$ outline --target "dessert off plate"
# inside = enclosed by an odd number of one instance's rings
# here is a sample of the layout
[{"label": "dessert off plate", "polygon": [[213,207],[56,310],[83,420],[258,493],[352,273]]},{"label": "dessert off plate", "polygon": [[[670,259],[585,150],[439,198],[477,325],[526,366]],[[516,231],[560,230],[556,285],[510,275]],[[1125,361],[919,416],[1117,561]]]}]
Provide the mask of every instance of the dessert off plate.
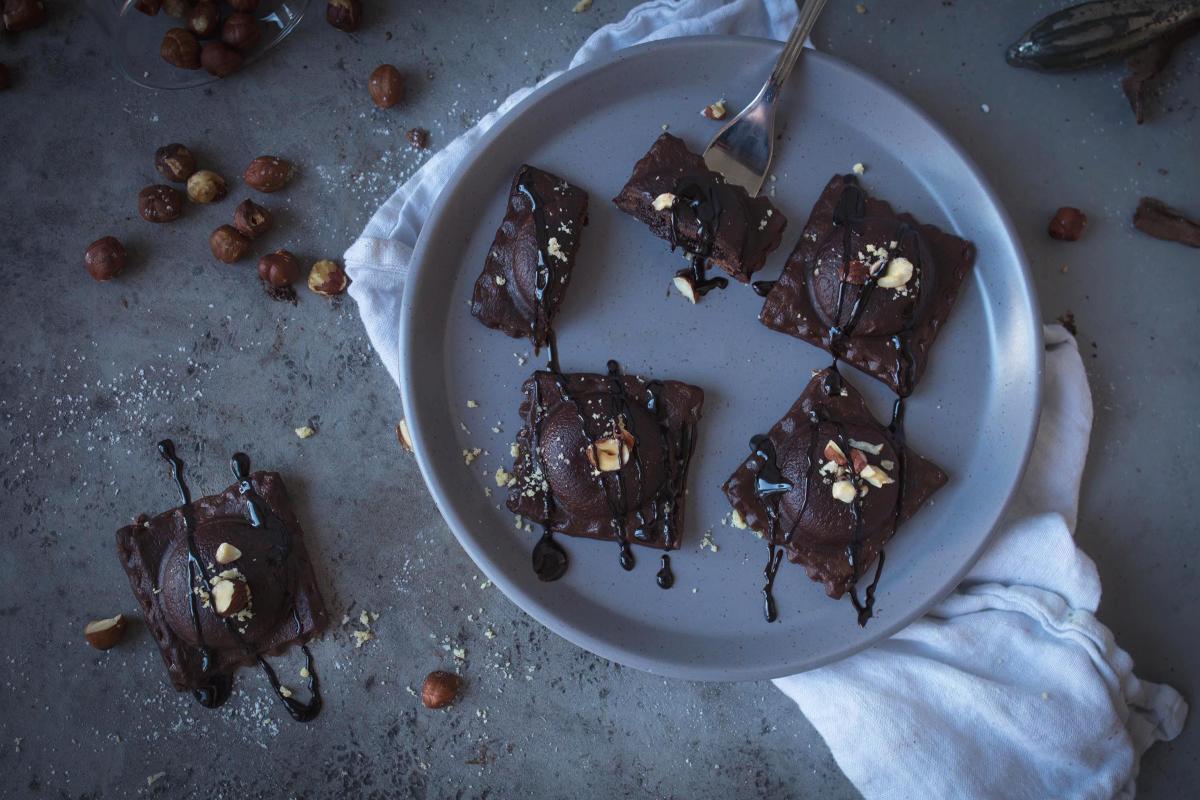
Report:
[{"label": "dessert off plate", "polygon": [[[691,306],[670,284],[682,256],[610,203],[664,125],[699,152],[720,127],[699,112],[722,96],[733,113],[758,92],[782,44],[751,38],[695,37],[646,44],[567,72],[535,91],[487,133],[442,192],[418,241],[402,306],[401,337],[403,401],[420,468],[445,519],[476,564],[519,606],[561,636],[605,658],[663,675],[706,680],[759,680],[810,669],[849,655],[903,627],[955,587],[984,547],[1022,473],[1036,428],[1041,386],[1041,334],[1028,269],[1006,214],[974,165],[935,124],[891,89],[831,56],[808,50],[784,90],[773,175],[764,189],[790,220],[782,244],[755,279],[776,278],[800,234],[812,204],[831,175],[865,163],[864,185],[872,194],[977,244],[977,263],[931,353],[928,371],[907,404],[906,429],[911,446],[943,467],[951,480],[896,536],[888,548],[874,619],[861,629],[848,599],[833,601],[794,564],[783,563],[774,586],[780,620],[765,622],[761,590],[768,546],[749,532],[722,524],[730,509],[720,485],[749,453],[748,440],[781,417],[829,355],[801,341],[769,330],[756,320],[763,300],[737,282]],[[683,547],[672,558],[676,586],[666,591],[655,585],[660,551],[634,546],[637,564],[631,573],[620,568],[616,542],[556,537],[570,555],[570,569],[558,582],[540,583],[531,567],[531,551],[541,532],[518,529],[492,476],[498,467],[511,468],[522,382],[546,362],[527,343],[486,328],[469,315],[470,294],[505,208],[512,177],[526,161],[589,191],[590,216],[567,295],[555,323],[563,372],[604,372],[607,359],[617,359],[628,373],[695,384],[707,394],[688,485]],[[844,365],[846,378],[865,394],[877,418],[888,420],[893,396],[883,384]],[[700,548],[707,530],[720,551]],[[463,452],[483,450],[468,466]]]}]

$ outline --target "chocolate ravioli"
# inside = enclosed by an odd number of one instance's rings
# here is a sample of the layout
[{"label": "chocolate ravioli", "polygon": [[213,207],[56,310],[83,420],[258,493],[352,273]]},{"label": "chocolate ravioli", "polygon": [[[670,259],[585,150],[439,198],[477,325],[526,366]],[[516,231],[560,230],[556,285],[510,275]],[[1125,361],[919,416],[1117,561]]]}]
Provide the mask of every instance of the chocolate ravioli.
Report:
[{"label": "chocolate ravioli", "polygon": [[[777,617],[772,591],[774,578],[784,551],[790,561],[803,565],[811,579],[823,583],[829,596],[836,599],[849,592],[863,626],[872,614],[874,592],[883,564],[883,548],[903,522],[909,519],[948,479],[941,469],[906,446],[899,417],[889,426],[881,425],[872,415],[860,393],[841,377],[835,366],[817,373],[784,417],[765,434],[751,439],[751,454],[722,487],[732,506],[750,528],[765,534],[770,550],[763,590],[767,620]],[[856,583],[879,557],[875,575],[863,601],[858,598]],[[897,400],[897,414],[903,405]]]},{"label": "chocolate ravioli", "polygon": [[582,229],[587,223],[588,194],[553,174],[524,164],[513,179],[505,216],[497,232],[473,291],[471,313],[487,327],[502,331],[514,338],[529,337],[535,349],[548,345],[553,337],[552,324],[568,288]]},{"label": "chocolate ravioli", "polygon": [[[230,460],[236,482],[222,493],[192,501],[172,442],[159,443],[160,454],[169,464],[180,495],[179,507],[120,529],[116,537],[119,556],[148,627],[160,649],[172,683],[178,691],[191,691],[204,706],[219,707],[229,696],[233,674],[241,667],[259,664],[292,716],[304,722],[315,717],[321,706],[318,679],[306,643],[326,629],[328,619],[303,540],[303,535],[281,476],[273,472],[249,472],[249,459],[238,453]],[[305,654],[311,700],[304,702],[284,691],[265,657],[278,655],[298,644]],[[248,603],[241,612],[224,618],[216,614],[211,589],[221,580],[233,581],[248,593]],[[219,563],[217,552],[223,543],[241,552],[234,560],[223,550],[226,563]]]},{"label": "chocolate ravioli", "polygon": [[782,274],[767,295],[759,320],[768,327],[819,346],[889,385],[899,396],[909,396],[925,369],[930,348],[947,317],[976,256],[973,243],[916,221],[911,215],[894,212],[889,204],[867,195],[853,175],[833,176],[816,202],[801,237]]},{"label": "chocolate ravioli", "polygon": [[[724,287],[728,282],[722,278],[706,278],[706,264],[714,264],[742,283],[749,282],[752,274],[763,266],[768,255],[779,246],[787,220],[768,198],[760,196],[751,199],[743,188],[725,182],[720,174],[708,169],[701,156],[691,152],[680,138],[664,132],[634,168],[631,177],[613,202],[618,208],[647,225],[655,235],[668,241],[673,249],[681,246],[692,258],[693,268],[677,273],[691,278],[694,292],[700,296],[713,287]],[[674,196],[671,204],[656,209],[655,201],[664,195]]]},{"label": "chocolate ravioli", "polygon": [[[555,580],[566,571],[566,554],[552,538],[555,533],[619,542],[621,566],[631,570],[634,564],[630,542],[669,551],[680,547],[684,516],[685,486],[704,397],[702,389],[681,382],[649,380],[622,374],[616,362],[609,361],[609,374],[536,372],[523,384],[524,397],[519,412],[525,424],[517,437],[517,454],[507,504],[511,511],[543,525],[546,532],[534,552],[534,568],[542,580]],[[673,581],[668,555],[662,555],[659,584],[668,589]]]}]

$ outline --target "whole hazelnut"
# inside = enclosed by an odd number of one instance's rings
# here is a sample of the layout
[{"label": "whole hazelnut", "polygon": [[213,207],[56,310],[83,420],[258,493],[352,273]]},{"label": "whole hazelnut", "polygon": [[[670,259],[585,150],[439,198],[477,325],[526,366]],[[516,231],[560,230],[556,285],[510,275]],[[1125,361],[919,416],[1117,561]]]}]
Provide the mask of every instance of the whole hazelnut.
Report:
[{"label": "whole hazelnut", "polygon": [[227,196],[228,190],[224,179],[215,172],[208,170],[198,170],[187,179],[187,195],[194,202],[205,204],[220,201]]},{"label": "whole hazelnut", "polygon": [[233,225],[242,235],[251,239],[256,239],[264,234],[271,228],[273,220],[269,211],[248,198],[235,209]]},{"label": "whole hazelnut", "polygon": [[191,9],[191,5],[189,0],[163,0],[162,7],[164,13],[173,18],[182,19]]},{"label": "whole hazelnut", "polygon": [[127,624],[123,615],[119,614],[111,618],[95,620],[88,623],[84,629],[84,635],[87,642],[96,649],[105,651],[110,649],[120,642],[126,632]]},{"label": "whole hazelnut", "polygon": [[312,267],[307,282],[309,289],[316,293],[329,297],[340,295],[349,287],[350,280],[342,267],[334,261],[328,260],[318,260]]},{"label": "whole hazelnut", "polygon": [[458,675],[443,671],[435,671],[426,676],[422,687],[421,698],[424,705],[431,709],[440,709],[452,703],[456,696],[460,686],[461,680]]},{"label": "whole hazelnut", "polygon": [[228,4],[237,12],[254,12],[259,4],[259,0],[228,0]]},{"label": "whole hazelnut", "polygon": [[328,0],[326,12],[327,22],[334,27],[345,32],[356,32],[361,23],[362,7],[361,0]]},{"label": "whole hazelnut", "polygon": [[117,276],[125,267],[127,260],[127,253],[121,242],[113,236],[107,236],[93,242],[85,251],[84,262],[86,270],[96,281],[107,281]]},{"label": "whole hazelnut", "polygon": [[395,66],[388,64],[381,64],[370,74],[368,86],[370,95],[377,106],[384,109],[393,107],[405,99],[406,89],[406,82],[404,77]]},{"label": "whole hazelnut", "polygon": [[162,6],[162,0],[138,0],[135,7],[138,11],[149,16],[154,16],[158,14]]},{"label": "whole hazelnut", "polygon": [[411,128],[406,133],[406,137],[411,144],[418,149],[426,149],[428,145],[429,132],[421,128]]},{"label": "whole hazelnut", "polygon": [[199,38],[209,38],[216,35],[219,30],[220,15],[217,3],[212,0],[199,0],[186,17],[187,27]]},{"label": "whole hazelnut", "polygon": [[181,143],[172,143],[157,149],[155,155],[155,167],[165,179],[176,182],[185,182],[196,172],[196,160],[190,150]]},{"label": "whole hazelnut", "polygon": [[271,193],[283,188],[290,181],[294,174],[294,166],[289,162],[274,156],[261,156],[254,159],[244,171],[243,178],[246,184],[260,192]]},{"label": "whole hazelnut", "polygon": [[1080,209],[1072,207],[1060,207],[1048,225],[1048,234],[1053,238],[1064,241],[1076,241],[1081,237],[1087,224],[1087,217]]},{"label": "whole hazelnut", "polygon": [[205,43],[201,50],[201,66],[211,74],[219,78],[223,78],[238,70],[242,66],[243,58],[238,52],[222,42],[213,41]]},{"label": "whole hazelnut", "polygon": [[273,287],[278,288],[286,287],[296,282],[301,276],[299,262],[293,254],[285,250],[278,250],[262,257],[257,265],[260,278]]},{"label": "whole hazelnut", "polygon": [[5,28],[10,32],[15,33],[32,29],[37,27],[45,22],[45,9],[41,0],[4,0],[2,17]]},{"label": "whole hazelnut", "polygon": [[180,191],[172,187],[164,185],[152,185],[142,190],[139,194],[139,214],[147,221],[154,223],[164,223],[174,221],[182,215],[184,199]]},{"label": "whole hazelnut", "polygon": [[9,89],[11,85],[10,72],[8,66],[0,61],[0,92]]},{"label": "whole hazelnut", "polygon": [[236,12],[229,15],[222,25],[221,38],[223,42],[236,50],[244,52],[250,51],[259,43],[262,34],[257,20],[252,14],[241,12]]},{"label": "whole hazelnut", "polygon": [[160,48],[160,54],[164,61],[178,68],[192,70],[200,69],[200,44],[193,33],[183,28],[172,28],[165,33]]},{"label": "whole hazelnut", "polygon": [[210,249],[215,258],[225,263],[233,263],[243,258],[247,253],[250,247],[250,240],[231,225],[221,225],[210,235]]}]

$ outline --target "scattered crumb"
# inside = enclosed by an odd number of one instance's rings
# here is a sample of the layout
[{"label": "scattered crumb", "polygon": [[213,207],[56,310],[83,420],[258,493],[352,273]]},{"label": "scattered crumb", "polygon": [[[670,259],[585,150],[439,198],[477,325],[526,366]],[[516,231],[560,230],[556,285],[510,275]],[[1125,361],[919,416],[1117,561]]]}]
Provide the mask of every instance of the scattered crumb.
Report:
[{"label": "scattered crumb", "polygon": [[286,686],[281,685],[279,689],[279,694],[285,698],[289,698],[293,696],[293,692]]},{"label": "scattered crumb", "polygon": [[724,97],[710,104],[703,109],[701,113],[704,117],[714,120],[723,120],[727,114],[727,110]]},{"label": "scattered crumb", "polygon": [[397,438],[403,449],[411,454],[414,450],[411,437],[406,420],[402,419],[396,427]]},{"label": "scattered crumb", "polygon": [[472,409],[478,408],[478,403],[473,400],[467,400],[467,408]]},{"label": "scattered crumb", "polygon": [[302,667],[299,672],[300,677],[307,679],[311,676],[311,674],[307,667]]},{"label": "scattered crumb", "polygon": [[356,650],[375,638],[375,634],[369,630],[355,630],[351,632],[355,642]]},{"label": "scattered crumb", "polygon": [[161,771],[146,777],[146,783],[148,787],[152,786],[161,779],[166,776],[166,771]]},{"label": "scattered crumb", "polygon": [[740,512],[735,509],[731,512],[730,519],[730,524],[735,528],[744,530],[748,527]]},{"label": "scattered crumb", "polygon": [[490,626],[485,629],[484,634],[486,638],[490,640],[496,638],[496,632]]},{"label": "scattered crumb", "polygon": [[489,588],[493,585],[493,581],[489,579],[481,583],[479,587],[482,590]]},{"label": "scattered crumb", "polygon": [[858,162],[853,165],[852,170],[854,174],[859,175],[863,175],[866,169],[864,163]]},{"label": "scattered crumb", "polygon": [[465,465],[470,465],[481,455],[482,451],[480,448],[475,448],[468,450],[464,449],[462,453]]},{"label": "scattered crumb", "polygon": [[454,647],[451,651],[453,658],[457,661],[465,661],[467,656],[466,648],[458,647]]},{"label": "scattered crumb", "polygon": [[661,125],[661,130],[664,132],[668,131],[669,127],[669,125],[665,123]]},{"label": "scattered crumb", "polygon": [[868,10],[864,3],[858,3],[855,7],[856,12],[861,15],[866,14]]},{"label": "scattered crumb", "polygon": [[593,0],[578,0],[572,8],[573,13],[580,13],[585,12],[591,8]]},{"label": "scattered crumb", "polygon": [[981,105],[981,109],[983,113],[990,113],[990,106],[985,103]]},{"label": "scattered crumb", "polygon": [[519,448],[515,442],[510,444],[510,456],[514,459],[518,457],[519,453]]},{"label": "scattered crumb", "polygon": [[719,551],[719,546],[713,541],[711,528],[710,530],[705,531],[700,544],[701,549],[708,549],[715,553]]},{"label": "scattered crumb", "polygon": [[510,473],[502,467],[498,467],[494,474],[494,481],[498,487],[505,487],[513,485],[516,482],[516,478]]},{"label": "scattered crumb", "polygon": [[523,366],[528,359],[529,355],[528,353],[522,354],[512,353],[517,362],[517,366]]},{"label": "scattered crumb", "polygon": [[496,275],[494,279],[496,285],[501,286],[506,285],[507,282],[505,277],[501,275]]},{"label": "scattered crumb", "polygon": [[316,432],[314,428],[308,425],[294,428],[295,435],[301,439],[307,439],[313,436]]}]

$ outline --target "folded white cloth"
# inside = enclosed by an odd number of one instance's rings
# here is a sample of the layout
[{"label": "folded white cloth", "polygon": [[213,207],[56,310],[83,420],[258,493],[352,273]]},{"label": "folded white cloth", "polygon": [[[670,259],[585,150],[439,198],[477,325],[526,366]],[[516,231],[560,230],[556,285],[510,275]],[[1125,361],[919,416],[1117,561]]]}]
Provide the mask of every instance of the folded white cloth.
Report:
[{"label": "folded white cloth", "polygon": [[[923,618],[885,642],[836,664],[775,682],[816,726],[842,769],[867,798],[1132,798],[1140,754],[1155,741],[1175,738],[1182,726],[1188,707],[1174,689],[1137,680],[1131,660],[1094,616],[1101,592],[1095,566],[1073,543],[1079,487],[1092,420],[1091,398],[1075,341],[1059,326],[1047,327],[1046,397],[1033,458],[1001,529],[961,587]],[[434,201],[453,170],[486,129],[534,88],[518,91],[426,163],[378,211],[344,257],[366,331],[392,378],[398,382],[399,308],[413,246]],[[785,38],[797,18],[794,0],[655,0],[636,7],[622,22],[604,27],[588,38],[571,65],[644,41],[699,33],[723,33]]]}]

